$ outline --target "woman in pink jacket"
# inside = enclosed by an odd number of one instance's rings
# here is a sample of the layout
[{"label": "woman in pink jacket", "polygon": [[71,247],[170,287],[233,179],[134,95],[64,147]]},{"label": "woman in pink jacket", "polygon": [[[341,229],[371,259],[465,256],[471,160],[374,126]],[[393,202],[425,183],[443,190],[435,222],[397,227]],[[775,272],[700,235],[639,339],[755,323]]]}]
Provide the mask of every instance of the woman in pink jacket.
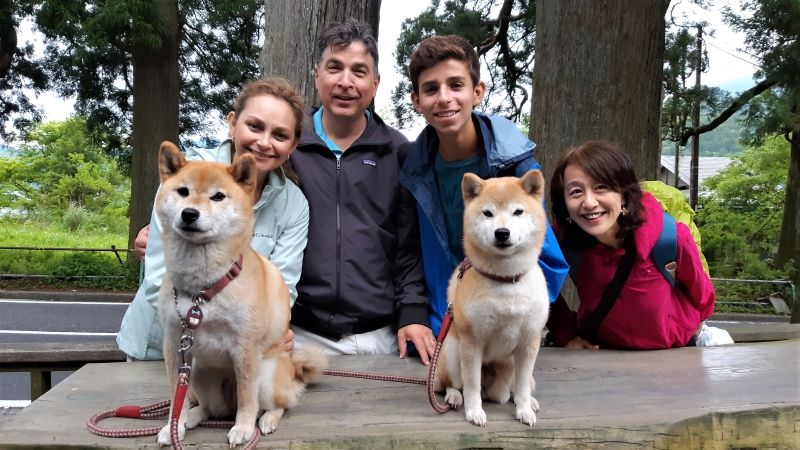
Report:
[{"label": "woman in pink jacket", "polygon": [[[650,194],[642,191],[629,156],[611,143],[600,141],[589,141],[564,153],[558,163],[551,181],[551,197],[556,234],[565,254],[572,254],[576,266],[572,276],[581,301],[577,313],[572,313],[561,296],[552,306],[548,329],[555,345],[571,348],[599,348],[656,349],[694,345],[700,334],[710,328],[703,323],[714,311],[715,292],[708,275],[704,272],[698,248],[686,225],[676,221],[677,253],[676,283],[673,288],[651,259],[651,252],[660,235],[664,218],[659,202]],[[631,269],[621,269],[616,289],[607,289],[621,265]],[[608,312],[604,315],[595,312],[602,303]],[[614,299],[600,301],[603,295]]]}]

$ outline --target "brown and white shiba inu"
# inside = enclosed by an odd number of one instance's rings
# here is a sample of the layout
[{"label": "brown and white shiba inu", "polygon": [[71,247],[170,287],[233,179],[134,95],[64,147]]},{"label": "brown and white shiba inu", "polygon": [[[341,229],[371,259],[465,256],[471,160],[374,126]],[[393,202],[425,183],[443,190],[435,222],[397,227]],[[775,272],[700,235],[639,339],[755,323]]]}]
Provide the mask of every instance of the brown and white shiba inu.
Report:
[{"label": "brown and white shiba inu", "polygon": [[544,180],[539,170],[531,170],[521,178],[507,177],[484,180],[469,172],[463,176],[462,189],[465,204],[464,219],[464,250],[469,264],[465,264],[453,274],[448,289],[448,300],[453,304],[453,320],[451,328],[444,342],[434,382],[435,391],[445,391],[445,402],[456,408],[464,404],[466,420],[482,427],[488,422],[482,406],[482,397],[500,403],[507,403],[513,390],[517,420],[534,427],[539,404],[531,394],[534,387],[532,373],[549,309],[549,302],[546,281],[537,261],[545,238],[547,222],[542,203]]},{"label": "brown and white shiba inu", "polygon": [[[187,429],[210,417],[226,417],[235,414],[235,423],[228,433],[228,442],[232,446],[248,441],[256,431],[256,419],[260,410],[266,410],[257,423],[263,435],[274,431],[285,409],[295,406],[308,383],[319,373],[328,360],[320,351],[309,350],[291,355],[284,347],[290,316],[289,292],[277,268],[250,247],[254,219],[251,202],[256,184],[256,166],[251,154],[242,155],[230,165],[215,162],[187,161],[174,144],[163,142],[158,156],[161,184],[155,206],[163,231],[166,270],[160,293],[159,313],[164,336],[164,356],[171,392],[175,391],[182,361],[179,348],[187,343],[180,338],[188,331],[194,336],[185,360],[191,367],[189,393],[180,414],[178,433],[181,440]],[[171,444],[168,425],[159,432],[158,443],[165,445]],[[205,289],[213,298],[193,303],[192,298]],[[232,278],[227,276],[235,261],[240,261],[241,272]],[[199,326],[192,332],[183,327],[187,324],[199,321]],[[220,284],[216,284],[226,277],[230,281]]]}]

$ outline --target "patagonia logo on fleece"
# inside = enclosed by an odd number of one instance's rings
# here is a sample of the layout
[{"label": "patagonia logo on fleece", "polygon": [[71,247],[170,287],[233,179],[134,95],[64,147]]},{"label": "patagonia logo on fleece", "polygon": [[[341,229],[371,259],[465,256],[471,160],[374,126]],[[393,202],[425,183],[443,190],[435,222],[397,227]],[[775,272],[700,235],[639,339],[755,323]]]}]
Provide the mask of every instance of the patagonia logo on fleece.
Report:
[{"label": "patagonia logo on fleece", "polygon": [[374,161],[369,159],[366,159],[362,160],[362,162],[363,164],[368,165],[375,167],[377,166],[377,163]]}]

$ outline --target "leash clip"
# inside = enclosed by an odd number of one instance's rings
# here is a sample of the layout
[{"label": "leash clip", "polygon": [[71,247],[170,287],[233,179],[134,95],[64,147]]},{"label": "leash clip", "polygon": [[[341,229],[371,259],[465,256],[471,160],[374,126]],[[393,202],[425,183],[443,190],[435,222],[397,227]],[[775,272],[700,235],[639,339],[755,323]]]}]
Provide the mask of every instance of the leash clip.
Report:
[{"label": "leash clip", "polygon": [[193,337],[191,333],[191,329],[187,329],[185,334],[181,337],[179,351],[181,362],[178,369],[179,373],[184,373],[189,374],[191,371],[191,367],[187,363],[186,356],[190,349],[193,344]]}]

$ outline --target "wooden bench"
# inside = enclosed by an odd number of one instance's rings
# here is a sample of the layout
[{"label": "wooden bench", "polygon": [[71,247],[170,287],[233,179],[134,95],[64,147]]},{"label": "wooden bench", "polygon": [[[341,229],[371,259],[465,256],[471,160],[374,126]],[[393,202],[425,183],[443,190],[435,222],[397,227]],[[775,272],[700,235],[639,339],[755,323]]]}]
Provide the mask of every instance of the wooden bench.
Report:
[{"label": "wooden bench", "polygon": [[52,371],[75,371],[88,363],[119,362],[126,360],[126,356],[113,342],[105,343],[98,342],[78,343],[17,343],[3,344],[0,348],[0,372],[29,372],[31,377],[31,401],[35,400],[52,388]]},{"label": "wooden bench", "polygon": [[[78,343],[19,343],[3,344],[0,348],[0,372],[29,372],[31,376],[31,400],[34,400],[52,388],[52,371],[74,371],[88,363],[117,362],[126,361],[126,356],[114,342],[100,342]],[[709,325],[728,329],[736,343],[772,341],[791,339],[800,339],[800,324],[791,324],[787,322],[748,322],[746,318],[739,322],[729,322],[725,320],[742,320],[733,315],[717,315],[709,321]]]},{"label": "wooden bench", "polygon": [[[324,376],[307,390],[300,402],[284,416],[275,432],[262,438],[258,448],[304,448],[403,449],[442,448],[655,449],[800,448],[800,400],[797,376],[797,340],[730,345],[712,348],[685,348],[651,351],[576,351],[543,347],[535,364],[536,396],[542,407],[535,429],[516,421],[513,404],[483,403],[489,422],[482,429],[466,422],[463,409],[440,415],[430,407],[425,386],[377,380]],[[171,398],[162,361],[145,361],[133,363],[87,364],[9,420],[0,423],[0,447],[17,449],[72,448],[156,449],[155,436],[115,438],[97,436],[86,430],[86,420],[99,412],[125,405],[148,405]],[[395,355],[331,356],[331,368],[424,378],[428,371],[416,358],[400,359]],[[185,448],[229,449],[225,429],[203,427],[186,432]],[[126,418],[111,418],[102,422],[103,428],[121,430],[165,425],[167,418],[146,421]]]}]

